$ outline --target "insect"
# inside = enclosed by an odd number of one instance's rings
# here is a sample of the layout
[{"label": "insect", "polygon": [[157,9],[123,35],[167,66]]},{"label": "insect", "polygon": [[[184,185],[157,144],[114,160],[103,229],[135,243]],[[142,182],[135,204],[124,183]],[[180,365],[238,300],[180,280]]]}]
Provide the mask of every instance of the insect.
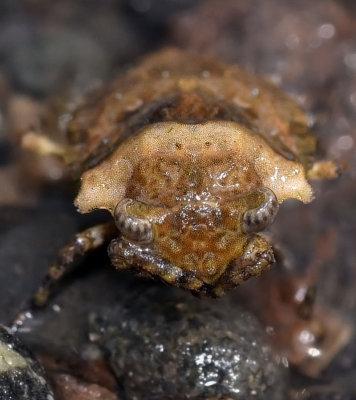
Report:
[{"label": "insect", "polygon": [[63,249],[56,264],[52,266],[34,298],[34,304],[39,307],[46,303],[54,282],[60,279],[72,266],[73,260],[106,243],[112,264],[118,269],[130,269],[141,276],[159,279],[197,294],[218,297],[250,278],[258,275],[274,263],[274,252],[268,240],[261,234],[275,219],[280,203],[292,197],[308,204],[314,196],[308,179],[338,176],[338,166],[330,161],[313,162],[316,142],[310,130],[309,118],[290,97],[271,84],[249,73],[209,57],[167,48],[148,57],[107,86],[92,93],[73,111],[67,114],[67,125],[57,132],[62,141],[49,139],[44,132],[28,132],[23,139],[24,147],[43,154],[51,154],[64,160],[66,168],[82,182],[75,204],[80,213],[89,213],[96,209],[106,209],[112,216],[113,222],[93,227],[77,234],[75,240]]}]

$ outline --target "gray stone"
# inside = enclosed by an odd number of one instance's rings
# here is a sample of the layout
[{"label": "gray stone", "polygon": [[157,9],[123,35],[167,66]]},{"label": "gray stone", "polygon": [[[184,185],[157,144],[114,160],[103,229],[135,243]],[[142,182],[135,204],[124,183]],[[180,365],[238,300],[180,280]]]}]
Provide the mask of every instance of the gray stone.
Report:
[{"label": "gray stone", "polygon": [[116,304],[114,309],[107,309],[91,318],[91,337],[98,340],[108,353],[111,365],[123,389],[122,398],[133,400],[205,399],[212,398],[255,400],[270,399],[286,399],[287,376],[286,371],[269,348],[263,331],[254,318],[239,306],[226,300],[199,299],[171,288],[165,288],[158,286],[146,290],[134,292],[122,305]]}]

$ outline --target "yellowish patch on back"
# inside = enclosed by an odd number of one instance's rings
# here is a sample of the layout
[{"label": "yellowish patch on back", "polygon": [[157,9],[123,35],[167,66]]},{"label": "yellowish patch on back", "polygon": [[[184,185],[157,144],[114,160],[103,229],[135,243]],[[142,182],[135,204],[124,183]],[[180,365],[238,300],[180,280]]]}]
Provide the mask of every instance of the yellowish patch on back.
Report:
[{"label": "yellowish patch on back", "polygon": [[[75,202],[80,212],[86,213],[96,209],[108,209],[112,214],[117,203],[125,197],[127,187],[133,176],[132,172],[145,160],[158,158],[171,157],[179,153],[182,168],[193,165],[198,169],[207,156],[211,157],[213,153],[233,155],[233,160],[240,166],[253,167],[256,172],[256,186],[264,186],[270,188],[275,194],[280,203],[289,198],[294,198],[306,203],[312,200],[312,190],[306,179],[304,169],[301,163],[288,160],[277,153],[258,135],[236,122],[218,121],[210,121],[200,124],[186,124],[174,122],[162,122],[146,126],[143,130],[123,143],[113,154],[99,165],[83,174],[81,188]],[[207,148],[206,143],[211,144]]]}]

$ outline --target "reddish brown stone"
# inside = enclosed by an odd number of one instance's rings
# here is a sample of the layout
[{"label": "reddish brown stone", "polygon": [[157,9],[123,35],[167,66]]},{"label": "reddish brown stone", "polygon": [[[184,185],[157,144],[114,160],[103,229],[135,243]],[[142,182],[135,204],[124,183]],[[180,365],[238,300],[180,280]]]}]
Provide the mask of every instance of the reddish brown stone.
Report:
[{"label": "reddish brown stone", "polygon": [[82,381],[70,375],[66,374],[56,374],[53,380],[53,384],[55,391],[56,399],[61,400],[119,400],[118,396],[104,387],[99,385]]}]

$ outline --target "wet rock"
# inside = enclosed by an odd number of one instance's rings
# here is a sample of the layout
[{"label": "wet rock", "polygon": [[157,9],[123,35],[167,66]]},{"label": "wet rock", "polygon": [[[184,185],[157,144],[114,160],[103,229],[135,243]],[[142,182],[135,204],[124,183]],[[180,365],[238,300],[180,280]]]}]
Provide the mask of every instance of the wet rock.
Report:
[{"label": "wet rock", "polygon": [[18,338],[14,336],[4,327],[0,325],[0,400],[54,400],[53,394],[46,380],[43,368],[40,364]]},{"label": "wet rock", "polygon": [[214,398],[245,399],[286,399],[287,378],[285,370],[272,353],[261,328],[253,317],[237,305],[226,300],[201,300],[175,289],[158,286],[140,292],[136,291],[126,301],[116,305],[114,309],[107,309],[91,318],[91,338],[99,341],[108,353],[110,362],[122,388],[122,398],[127,399],[151,400],[156,399],[203,399]]}]

